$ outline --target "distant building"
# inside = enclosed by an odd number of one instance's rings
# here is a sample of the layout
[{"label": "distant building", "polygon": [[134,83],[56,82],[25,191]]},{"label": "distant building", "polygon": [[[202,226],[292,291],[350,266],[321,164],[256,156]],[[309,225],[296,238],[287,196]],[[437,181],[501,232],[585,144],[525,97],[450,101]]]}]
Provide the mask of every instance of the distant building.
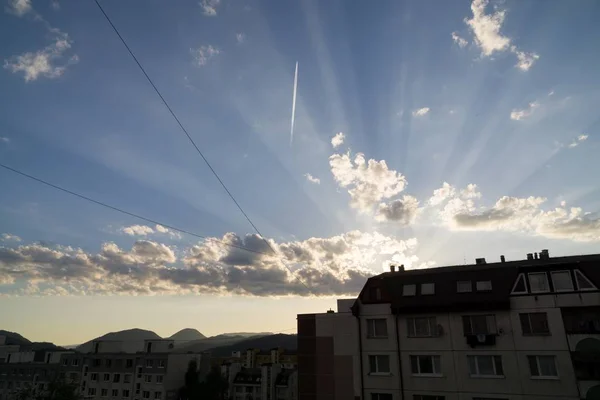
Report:
[{"label": "distant building", "polygon": [[239,363],[226,363],[221,366],[221,370],[222,376],[226,378],[228,382],[228,398],[234,400],[297,400],[297,371],[294,369],[286,369],[280,364],[265,363],[259,367],[245,367]]},{"label": "distant building", "polygon": [[490,263],[481,258],[473,265],[455,266],[406,271],[401,267],[368,279],[357,299],[338,301],[338,312],[298,315],[298,400],[334,399],[397,400],[480,400],[484,399],[531,400],[560,400],[600,399],[600,255],[553,257],[545,250],[538,254],[529,254],[526,260]]}]

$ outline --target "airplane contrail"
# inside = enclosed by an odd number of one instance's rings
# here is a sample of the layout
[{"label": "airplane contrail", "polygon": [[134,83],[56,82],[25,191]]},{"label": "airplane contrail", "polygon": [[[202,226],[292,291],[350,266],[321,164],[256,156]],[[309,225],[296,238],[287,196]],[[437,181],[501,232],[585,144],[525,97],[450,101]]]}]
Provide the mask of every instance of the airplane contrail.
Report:
[{"label": "airplane contrail", "polygon": [[291,147],[293,141],[294,125],[295,120],[296,98],[297,93],[298,73],[298,62],[296,62],[294,79],[293,94],[292,109],[291,124],[290,141],[290,145]]}]

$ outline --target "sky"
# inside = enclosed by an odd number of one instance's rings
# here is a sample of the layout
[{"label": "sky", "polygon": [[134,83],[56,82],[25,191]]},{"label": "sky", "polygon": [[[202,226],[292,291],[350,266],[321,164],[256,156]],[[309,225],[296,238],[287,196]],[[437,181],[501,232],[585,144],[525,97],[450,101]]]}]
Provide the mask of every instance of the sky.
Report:
[{"label": "sky", "polygon": [[546,248],[551,256],[600,253],[600,156],[600,76],[597,72],[600,4],[595,0],[466,1],[289,1],[219,0],[119,2],[99,1],[205,158],[255,226],[249,223],[168,111],[94,2],[67,1],[2,0],[0,23],[0,163],[76,193],[150,219],[150,223],[57,190],[0,167],[0,328],[18,332],[31,339],[72,345],[114,330],[138,327],[168,335],[188,326],[209,335],[240,331],[295,332],[297,313],[323,312],[336,306],[335,299],[356,296],[368,277],[388,270],[390,264],[404,264],[407,269],[473,263],[475,258],[518,260]]}]

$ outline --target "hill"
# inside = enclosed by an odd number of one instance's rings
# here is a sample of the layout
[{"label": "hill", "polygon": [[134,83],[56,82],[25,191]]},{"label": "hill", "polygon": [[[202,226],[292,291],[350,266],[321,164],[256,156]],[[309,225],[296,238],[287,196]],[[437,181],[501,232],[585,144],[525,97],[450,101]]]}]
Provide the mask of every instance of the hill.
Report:
[{"label": "hill", "polygon": [[6,340],[5,344],[10,345],[17,345],[21,346],[21,351],[28,351],[51,350],[62,350],[64,349],[52,343],[48,342],[32,342],[21,335],[15,332],[8,331],[4,330],[0,330],[0,335],[6,336]]},{"label": "hill", "polygon": [[232,352],[240,350],[243,351],[250,348],[258,348],[264,350],[281,347],[287,350],[297,351],[297,335],[276,334],[267,336],[251,338],[239,341],[235,343],[209,349],[212,356],[223,357],[230,356]]},{"label": "hill", "polygon": [[0,330],[0,335],[6,336],[6,343],[4,344],[11,345],[28,345],[32,343],[31,341],[25,338],[19,334],[18,333],[4,330]]},{"label": "hill", "polygon": [[190,328],[186,328],[179,331],[167,338],[168,339],[174,340],[177,342],[187,342],[197,340],[205,339],[207,337],[198,331],[198,330]]},{"label": "hill", "polygon": [[76,347],[76,350],[82,352],[91,352],[93,349],[93,341],[97,340],[118,341],[122,341],[127,342],[125,351],[130,351],[134,352],[143,347],[144,340],[161,339],[159,335],[152,331],[135,328],[115,332],[111,332],[84,343]]}]

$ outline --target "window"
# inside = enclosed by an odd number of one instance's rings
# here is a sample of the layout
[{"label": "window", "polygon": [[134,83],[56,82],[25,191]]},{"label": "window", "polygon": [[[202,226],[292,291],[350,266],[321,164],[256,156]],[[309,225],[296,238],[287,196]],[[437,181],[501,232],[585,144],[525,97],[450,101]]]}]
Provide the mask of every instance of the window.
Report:
[{"label": "window", "polygon": [[70,365],[74,366],[78,366],[79,362],[79,359],[73,359],[72,362],[72,364]]},{"label": "window", "polygon": [[421,284],[421,295],[431,295],[435,294],[435,284],[433,283],[423,283],[425,284]]},{"label": "window", "polygon": [[501,356],[482,355],[469,355],[467,357],[469,368],[469,372],[472,377],[492,377],[490,376],[499,377],[503,377],[504,375],[502,363]]},{"label": "window", "polygon": [[97,395],[96,394],[96,388],[89,388],[88,391],[88,395],[93,396]]},{"label": "window", "polygon": [[381,300],[381,293],[380,288],[375,287],[371,287],[370,289],[369,287],[369,300],[372,301],[377,301]]},{"label": "window", "polygon": [[555,293],[556,292],[573,291],[574,289],[573,282],[571,278],[571,275],[569,271],[552,271],[551,274],[552,281]]},{"label": "window", "polygon": [[371,393],[371,400],[392,400],[393,397],[392,394],[388,393]]},{"label": "window", "polygon": [[437,395],[413,395],[413,400],[445,400],[445,396]]},{"label": "window", "polygon": [[156,375],[156,383],[160,384],[163,383],[163,375]]},{"label": "window", "polygon": [[165,366],[165,360],[159,360],[158,363],[158,368],[164,368]]},{"label": "window", "polygon": [[112,365],[112,360],[110,359],[106,359],[105,362],[106,367],[111,367]]},{"label": "window", "polygon": [[110,381],[110,375],[109,373],[105,373],[103,376],[103,380],[106,381]]},{"label": "window", "polygon": [[125,374],[124,377],[124,381],[122,382],[127,383],[131,383],[131,374]]},{"label": "window", "polygon": [[407,318],[407,327],[408,337],[432,337],[437,336],[437,326],[435,317],[421,317],[417,318]]},{"label": "window", "polygon": [[116,373],[113,376],[113,382],[116,383],[120,382],[120,374]]},{"label": "window", "polygon": [[471,281],[458,281],[457,284],[457,291],[458,293],[462,293],[471,292],[472,290],[472,286]]},{"label": "window", "polygon": [[558,373],[555,362],[555,356],[527,356],[531,375],[531,377],[536,378],[554,378],[558,377]]},{"label": "window", "polygon": [[149,359],[147,360],[146,361],[146,368],[152,368],[153,366],[153,360]]},{"label": "window", "polygon": [[577,285],[577,289],[580,290],[594,290],[598,289],[582,274],[580,270],[575,270],[575,277]]},{"label": "window", "polygon": [[386,319],[367,319],[367,334],[369,338],[388,338]]},{"label": "window", "polygon": [[576,307],[572,308],[562,308],[562,313],[565,329],[567,334],[593,334],[600,333],[600,307]]},{"label": "window", "polygon": [[155,392],[154,395],[154,399],[161,399],[162,397],[162,392]]},{"label": "window", "polygon": [[147,384],[148,383],[152,382],[152,375],[146,375],[144,376],[144,380]]},{"label": "window", "polygon": [[524,274],[520,273],[522,274],[519,274],[511,292],[511,294],[524,294],[528,293],[527,288],[525,282]]},{"label": "window", "polygon": [[101,396],[103,397],[107,397],[108,395],[108,389],[101,389]]},{"label": "window", "polygon": [[112,389],[112,397],[118,397],[118,389]]},{"label": "window", "polygon": [[69,375],[69,379],[73,381],[78,379],[78,373],[76,372],[71,372]]},{"label": "window", "polygon": [[126,362],[126,368],[132,368],[133,366],[133,359],[127,359]]},{"label": "window", "polygon": [[440,356],[434,355],[410,355],[411,365],[411,371],[413,375],[434,375],[441,376],[441,365]]},{"label": "window", "polygon": [[127,389],[123,390],[122,391],[122,397],[125,397],[126,398],[130,396],[130,394],[129,390],[125,390]]},{"label": "window", "polygon": [[463,326],[465,335],[494,334],[496,333],[496,324],[494,315],[473,315],[469,316],[463,316]]},{"label": "window", "polygon": [[64,359],[62,363],[63,366],[67,366],[69,365],[69,361],[68,359]]},{"label": "window", "polygon": [[416,294],[416,286],[415,284],[411,284],[409,285],[403,285],[403,296],[415,296]]},{"label": "window", "polygon": [[91,381],[98,381],[98,373],[91,373]]},{"label": "window", "polygon": [[548,292],[549,290],[547,275],[544,271],[539,273],[528,273],[531,290],[531,293],[541,293]]},{"label": "window", "polygon": [[479,291],[491,291],[492,289],[492,282],[490,281],[477,281],[476,284],[476,290]]},{"label": "window", "polygon": [[387,355],[369,355],[369,359],[370,373],[373,374],[390,374],[390,369],[389,356]]},{"label": "window", "polygon": [[550,333],[548,324],[547,315],[545,312],[539,312],[535,313],[523,313],[519,314],[522,330],[523,335],[535,336],[536,335],[549,335]]},{"label": "window", "polygon": [[96,367],[101,366],[102,360],[100,359],[94,359],[93,363],[93,367],[94,366]]},{"label": "window", "polygon": [[143,398],[148,399],[150,398],[150,392],[148,391],[143,391]]}]

